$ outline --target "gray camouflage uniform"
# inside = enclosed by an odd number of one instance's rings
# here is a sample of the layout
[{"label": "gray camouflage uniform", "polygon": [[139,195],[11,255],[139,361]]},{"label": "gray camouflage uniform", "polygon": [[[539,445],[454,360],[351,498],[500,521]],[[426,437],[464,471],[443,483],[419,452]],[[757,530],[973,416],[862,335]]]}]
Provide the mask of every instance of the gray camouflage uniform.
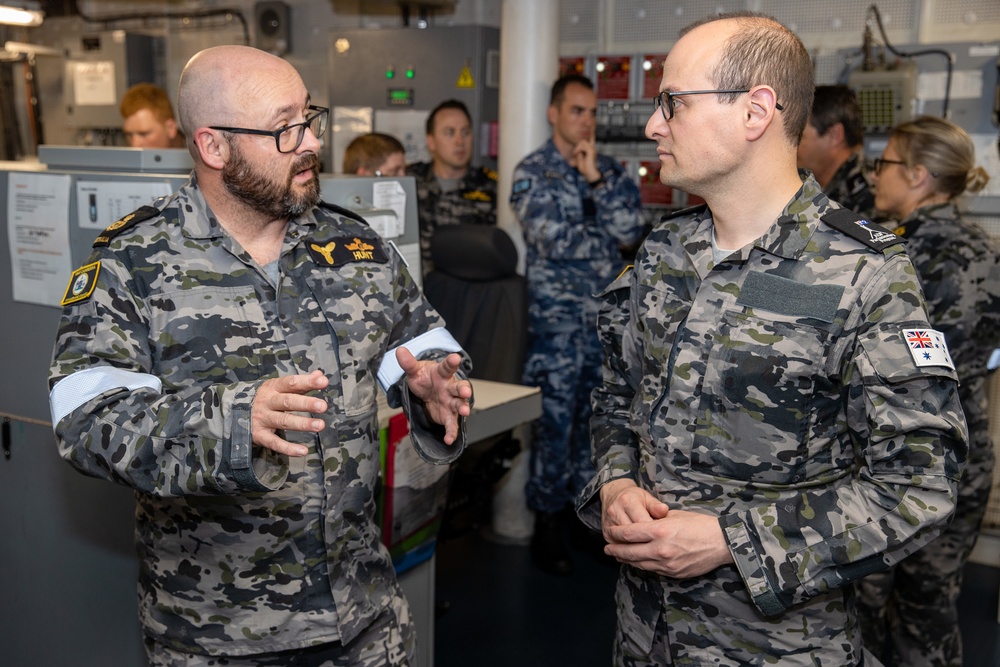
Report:
[{"label": "gray camouflage uniform", "polygon": [[434,269],[431,254],[431,239],[437,226],[460,224],[496,225],[497,172],[484,167],[470,167],[456,190],[446,193],[442,191],[433,170],[433,162],[424,162],[407,165],[406,174],[414,176],[418,202],[419,237],[423,275]]},{"label": "gray camouflage uniform", "polygon": [[987,387],[989,374],[986,365],[992,351],[1000,346],[1000,246],[977,226],[961,219],[952,203],[919,208],[894,231],[907,240],[907,251],[925,292],[931,325],[944,334],[960,380],[959,395],[968,426],[970,443],[967,463],[960,483],[954,520],[935,540],[888,571],[870,576],[858,582],[858,609],[866,645],[879,652],[889,634],[893,664],[913,666],[925,665],[962,667],[962,645],[956,604],[961,589],[962,569],[975,543],[991,489],[994,451],[989,432]]},{"label": "gray camouflage uniform", "polygon": [[824,189],[824,193],[832,200],[844,207],[870,219],[875,215],[874,197],[865,167],[862,152],[856,152],[842,164]]},{"label": "gray camouflage uniform", "polygon": [[605,181],[592,189],[581,174],[564,159],[550,138],[542,147],[525,157],[515,168],[510,202],[523,230],[526,247],[526,272],[529,300],[529,346],[522,382],[542,389],[542,417],[535,423],[526,493],[529,509],[554,513],[572,505],[577,495],[593,474],[588,426],[591,413],[590,393],[600,380],[601,348],[595,331],[599,301],[594,297],[625,267],[618,246],[634,243],[641,235],[643,222],[638,188],[613,157],[598,154],[597,167]]},{"label": "gray camouflage uniform", "polygon": [[631,479],[672,508],[716,515],[735,562],[693,579],[672,579],[623,565],[616,596],[619,620],[616,665],[858,665],[862,655],[861,636],[848,583],[902,559],[932,539],[951,516],[967,438],[951,368],[915,365],[902,330],[927,327],[923,298],[912,267],[896,237],[831,204],[810,177],[769,230],[753,244],[715,265],[712,258],[713,219],[705,207],[662,220],[643,243],[634,267],[608,287],[598,326],[606,356],[603,384],[594,392],[593,443],[597,474],[578,500],[579,515],[591,527],[600,528],[599,488],[614,479]]},{"label": "gray camouflage uniform", "polygon": [[[97,242],[87,266],[75,272],[67,291],[49,381],[59,453],[81,472],[135,488],[140,620],[146,634],[171,649],[192,653],[239,655],[267,653],[356,638],[402,595],[374,518],[379,456],[376,373],[389,350],[405,343],[419,358],[443,358],[448,344],[420,351],[412,339],[447,335],[441,320],[422,296],[400,259],[361,219],[337,207],[320,206],[289,222],[279,261],[277,285],[215,220],[193,178],[184,188],[112,226]],[[250,413],[256,390],[265,379],[320,369],[329,379],[329,387],[317,394],[329,404],[322,433],[286,432],[284,438],[310,446],[308,456],[291,458],[252,445]],[[402,379],[386,376],[390,405],[402,404],[410,419],[414,444],[427,460],[452,462],[465,446],[464,424],[457,444],[447,448]]]}]

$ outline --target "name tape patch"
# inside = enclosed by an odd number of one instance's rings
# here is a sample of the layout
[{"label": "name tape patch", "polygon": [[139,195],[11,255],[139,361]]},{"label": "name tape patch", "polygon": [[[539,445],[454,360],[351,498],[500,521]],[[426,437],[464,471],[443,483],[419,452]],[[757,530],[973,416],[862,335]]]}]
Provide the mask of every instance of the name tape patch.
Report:
[{"label": "name tape patch", "polygon": [[353,262],[369,261],[379,263],[386,263],[388,259],[380,245],[355,237],[350,238],[336,238],[329,241],[308,241],[307,247],[311,257],[320,266],[334,267]]}]

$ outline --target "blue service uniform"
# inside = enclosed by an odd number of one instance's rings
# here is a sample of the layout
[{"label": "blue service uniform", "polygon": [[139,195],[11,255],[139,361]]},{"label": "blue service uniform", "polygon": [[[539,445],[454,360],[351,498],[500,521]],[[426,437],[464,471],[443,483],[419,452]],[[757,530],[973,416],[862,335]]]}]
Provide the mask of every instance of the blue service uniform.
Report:
[{"label": "blue service uniform", "polygon": [[595,296],[623,270],[619,247],[636,243],[643,229],[639,190],[616,159],[600,154],[596,162],[603,179],[593,186],[563,158],[551,138],[540,148],[523,159],[515,169],[510,203],[522,227],[526,248],[526,272],[529,296],[529,346],[522,382],[542,389],[542,415],[535,425],[526,492],[528,507],[539,512],[558,512],[571,503],[594,474],[589,437],[590,393],[600,380],[602,354],[595,327],[599,303]]}]

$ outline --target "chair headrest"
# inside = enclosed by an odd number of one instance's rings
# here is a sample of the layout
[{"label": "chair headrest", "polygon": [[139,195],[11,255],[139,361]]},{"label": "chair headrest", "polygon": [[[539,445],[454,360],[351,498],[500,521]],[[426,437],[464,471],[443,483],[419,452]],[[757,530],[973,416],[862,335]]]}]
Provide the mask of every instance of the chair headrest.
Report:
[{"label": "chair headrest", "polygon": [[516,247],[507,232],[495,226],[470,224],[441,225],[435,229],[431,241],[431,253],[434,269],[463,280],[480,282],[501,279],[515,274],[518,259]]}]

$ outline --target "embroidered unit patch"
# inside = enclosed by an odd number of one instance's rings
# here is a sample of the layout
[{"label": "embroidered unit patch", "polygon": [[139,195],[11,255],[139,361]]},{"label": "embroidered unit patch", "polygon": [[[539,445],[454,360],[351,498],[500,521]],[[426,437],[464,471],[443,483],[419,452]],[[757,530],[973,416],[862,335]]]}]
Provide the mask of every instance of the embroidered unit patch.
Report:
[{"label": "embroidered unit patch", "polygon": [[65,293],[59,305],[64,306],[85,300],[91,296],[96,287],[97,277],[100,270],[100,261],[98,261],[78,268],[72,273]]}]

